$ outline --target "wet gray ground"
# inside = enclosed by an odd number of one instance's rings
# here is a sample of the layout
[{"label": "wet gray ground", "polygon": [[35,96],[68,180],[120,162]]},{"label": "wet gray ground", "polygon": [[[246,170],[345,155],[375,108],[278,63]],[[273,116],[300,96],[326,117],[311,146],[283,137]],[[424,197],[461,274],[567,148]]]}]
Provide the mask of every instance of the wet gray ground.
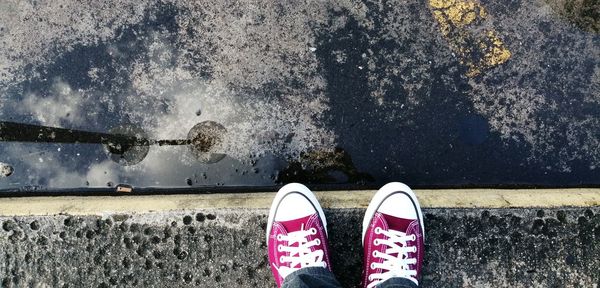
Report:
[{"label": "wet gray ground", "polygon": [[[274,287],[265,247],[266,210],[204,210],[134,215],[108,214],[101,217],[90,216],[78,217],[65,215],[50,217],[2,217],[0,235],[0,279],[2,287]],[[426,246],[423,287],[596,287],[600,285],[600,208],[568,208],[564,209],[490,209],[425,209]],[[334,272],[344,286],[353,287],[359,284],[362,259],[360,227],[364,210],[325,210],[328,221]]]},{"label": "wet gray ground", "polygon": [[[228,154],[217,164],[203,164],[187,145],[153,145],[139,163],[122,164],[100,144],[0,142],[0,160],[3,164],[0,189],[27,187],[26,190],[52,188],[106,187],[125,182],[140,187],[240,186],[269,185],[291,181],[377,185],[399,179],[413,186],[495,186],[501,184],[571,186],[600,184],[600,45],[597,4],[587,1],[498,1],[444,0],[416,1],[235,1],[1,1],[0,6],[0,120],[97,132],[121,131],[133,125],[153,140],[185,139],[193,126],[202,121],[216,121],[226,128],[222,141],[208,152]],[[57,140],[51,132],[46,138]]]},{"label": "wet gray ground", "polygon": [[[392,180],[400,180],[414,187],[507,185],[587,186],[600,184],[600,46],[598,6],[590,1],[440,1],[236,1],[26,1],[0,1],[0,137],[0,189],[30,190],[113,186],[125,182],[139,187],[266,186],[292,181],[321,184],[377,185]],[[0,218],[0,282],[2,287],[227,286],[262,287],[272,285],[263,239],[267,211],[232,211],[214,210],[163,214]],[[426,210],[427,248],[423,283],[430,287],[514,286],[519,287],[600,287],[600,224],[598,208],[554,210]],[[206,153],[225,153],[225,159],[209,165],[187,145],[151,145],[138,161],[124,161],[109,152],[112,142],[81,144],[84,138],[52,144],[6,141],[10,136],[37,135],[37,141],[62,141],[59,134],[17,129],[3,130],[7,122],[107,133],[135,130],[150,140],[185,140],[195,125],[206,120],[222,124],[228,132],[201,140],[223,139]],[[362,210],[329,210],[334,271],[346,286],[358,284],[361,259],[359,226]]]}]

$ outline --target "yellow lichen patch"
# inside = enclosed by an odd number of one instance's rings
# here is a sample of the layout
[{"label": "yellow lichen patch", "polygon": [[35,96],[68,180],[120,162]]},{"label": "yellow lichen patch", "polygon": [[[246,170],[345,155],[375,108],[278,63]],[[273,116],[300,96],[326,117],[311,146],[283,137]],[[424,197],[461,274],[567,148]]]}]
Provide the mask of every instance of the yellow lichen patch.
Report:
[{"label": "yellow lichen patch", "polygon": [[479,12],[480,15],[479,16],[483,18],[487,17],[487,13],[485,9],[480,9]]},{"label": "yellow lichen patch", "polygon": [[485,9],[481,4],[473,0],[429,0],[429,4],[432,9],[433,15],[438,23],[440,31],[449,44],[452,50],[459,56],[461,64],[467,66],[468,70],[466,74],[469,78],[479,75],[482,71],[506,62],[511,57],[511,53],[506,47],[495,31],[488,28],[478,29],[484,22],[487,16]]},{"label": "yellow lichen patch", "polygon": [[476,14],[475,12],[477,7],[475,2],[456,2],[455,4],[450,6],[444,11],[447,17],[451,22],[454,26],[461,27],[472,23],[476,18]]},{"label": "yellow lichen patch", "polygon": [[487,39],[492,42],[486,47],[487,49],[486,53],[484,57],[486,59],[486,63],[489,63],[490,66],[495,66],[503,63],[507,61],[511,56],[511,52],[504,46],[502,41],[498,37],[494,31],[488,31],[487,35]]},{"label": "yellow lichen patch", "polygon": [[454,4],[455,1],[453,0],[430,0],[429,3],[432,8],[439,9],[444,9],[449,7]]},{"label": "yellow lichen patch", "polygon": [[443,12],[439,10],[434,10],[433,13],[434,17],[435,17],[439,24],[439,27],[443,35],[447,35],[449,33],[450,29]]}]

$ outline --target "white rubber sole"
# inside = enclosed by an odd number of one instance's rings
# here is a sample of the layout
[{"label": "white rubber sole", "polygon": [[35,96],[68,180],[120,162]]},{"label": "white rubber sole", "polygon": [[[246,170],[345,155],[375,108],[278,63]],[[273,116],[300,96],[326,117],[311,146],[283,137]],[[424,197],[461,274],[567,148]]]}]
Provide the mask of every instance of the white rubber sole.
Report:
[{"label": "white rubber sole", "polygon": [[305,186],[301,184],[297,183],[291,183],[282,187],[277,193],[271,205],[267,224],[266,235],[267,243],[269,239],[269,235],[272,227],[273,220],[275,216],[276,208],[282,199],[287,195],[291,193],[299,193],[303,195],[310,201],[317,211],[322,222],[323,223],[326,234],[328,234],[327,229],[327,224],[325,216],[323,211],[316,197],[312,191]]},{"label": "white rubber sole", "polygon": [[422,212],[417,198],[413,191],[406,185],[402,183],[398,182],[392,182],[385,185],[376,192],[371,201],[367,209],[363,220],[362,233],[362,242],[364,246],[364,240],[367,228],[371,221],[375,213],[380,206],[383,201],[390,195],[396,193],[401,192],[410,197],[414,203],[417,209],[417,214],[423,231],[423,240],[425,240],[425,229],[424,225]]}]

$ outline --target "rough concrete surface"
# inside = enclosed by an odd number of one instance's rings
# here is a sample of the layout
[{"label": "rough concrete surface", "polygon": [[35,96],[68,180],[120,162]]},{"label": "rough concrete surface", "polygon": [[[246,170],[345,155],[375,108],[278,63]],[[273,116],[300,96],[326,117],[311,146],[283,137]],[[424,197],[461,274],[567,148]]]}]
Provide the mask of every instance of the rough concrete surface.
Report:
[{"label": "rough concrete surface", "polygon": [[[78,216],[60,215],[54,216],[2,217],[0,235],[0,281],[2,287],[273,287],[265,246],[266,209],[255,210],[192,210],[167,213],[123,214],[107,214],[100,216]],[[575,287],[599,287],[600,280],[600,207],[558,209],[425,209],[426,251],[423,286],[430,287]],[[358,209],[325,210],[328,219],[334,272],[345,286],[357,286],[362,262],[359,229],[364,210]]]}]

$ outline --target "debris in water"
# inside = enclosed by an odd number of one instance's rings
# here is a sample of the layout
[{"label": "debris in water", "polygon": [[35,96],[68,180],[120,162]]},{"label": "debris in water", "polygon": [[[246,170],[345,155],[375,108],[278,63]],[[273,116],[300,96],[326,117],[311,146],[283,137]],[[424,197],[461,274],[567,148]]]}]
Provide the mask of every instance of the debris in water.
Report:
[{"label": "debris in water", "polygon": [[13,167],[8,164],[0,162],[0,177],[9,177],[14,171]]},{"label": "debris in water", "polygon": [[224,135],[226,133],[226,129],[219,123],[212,121],[205,121],[195,125],[188,133],[188,138],[191,142],[189,147],[196,159],[203,163],[216,163],[223,159],[227,155],[219,153],[213,153],[215,148],[222,144]]}]

